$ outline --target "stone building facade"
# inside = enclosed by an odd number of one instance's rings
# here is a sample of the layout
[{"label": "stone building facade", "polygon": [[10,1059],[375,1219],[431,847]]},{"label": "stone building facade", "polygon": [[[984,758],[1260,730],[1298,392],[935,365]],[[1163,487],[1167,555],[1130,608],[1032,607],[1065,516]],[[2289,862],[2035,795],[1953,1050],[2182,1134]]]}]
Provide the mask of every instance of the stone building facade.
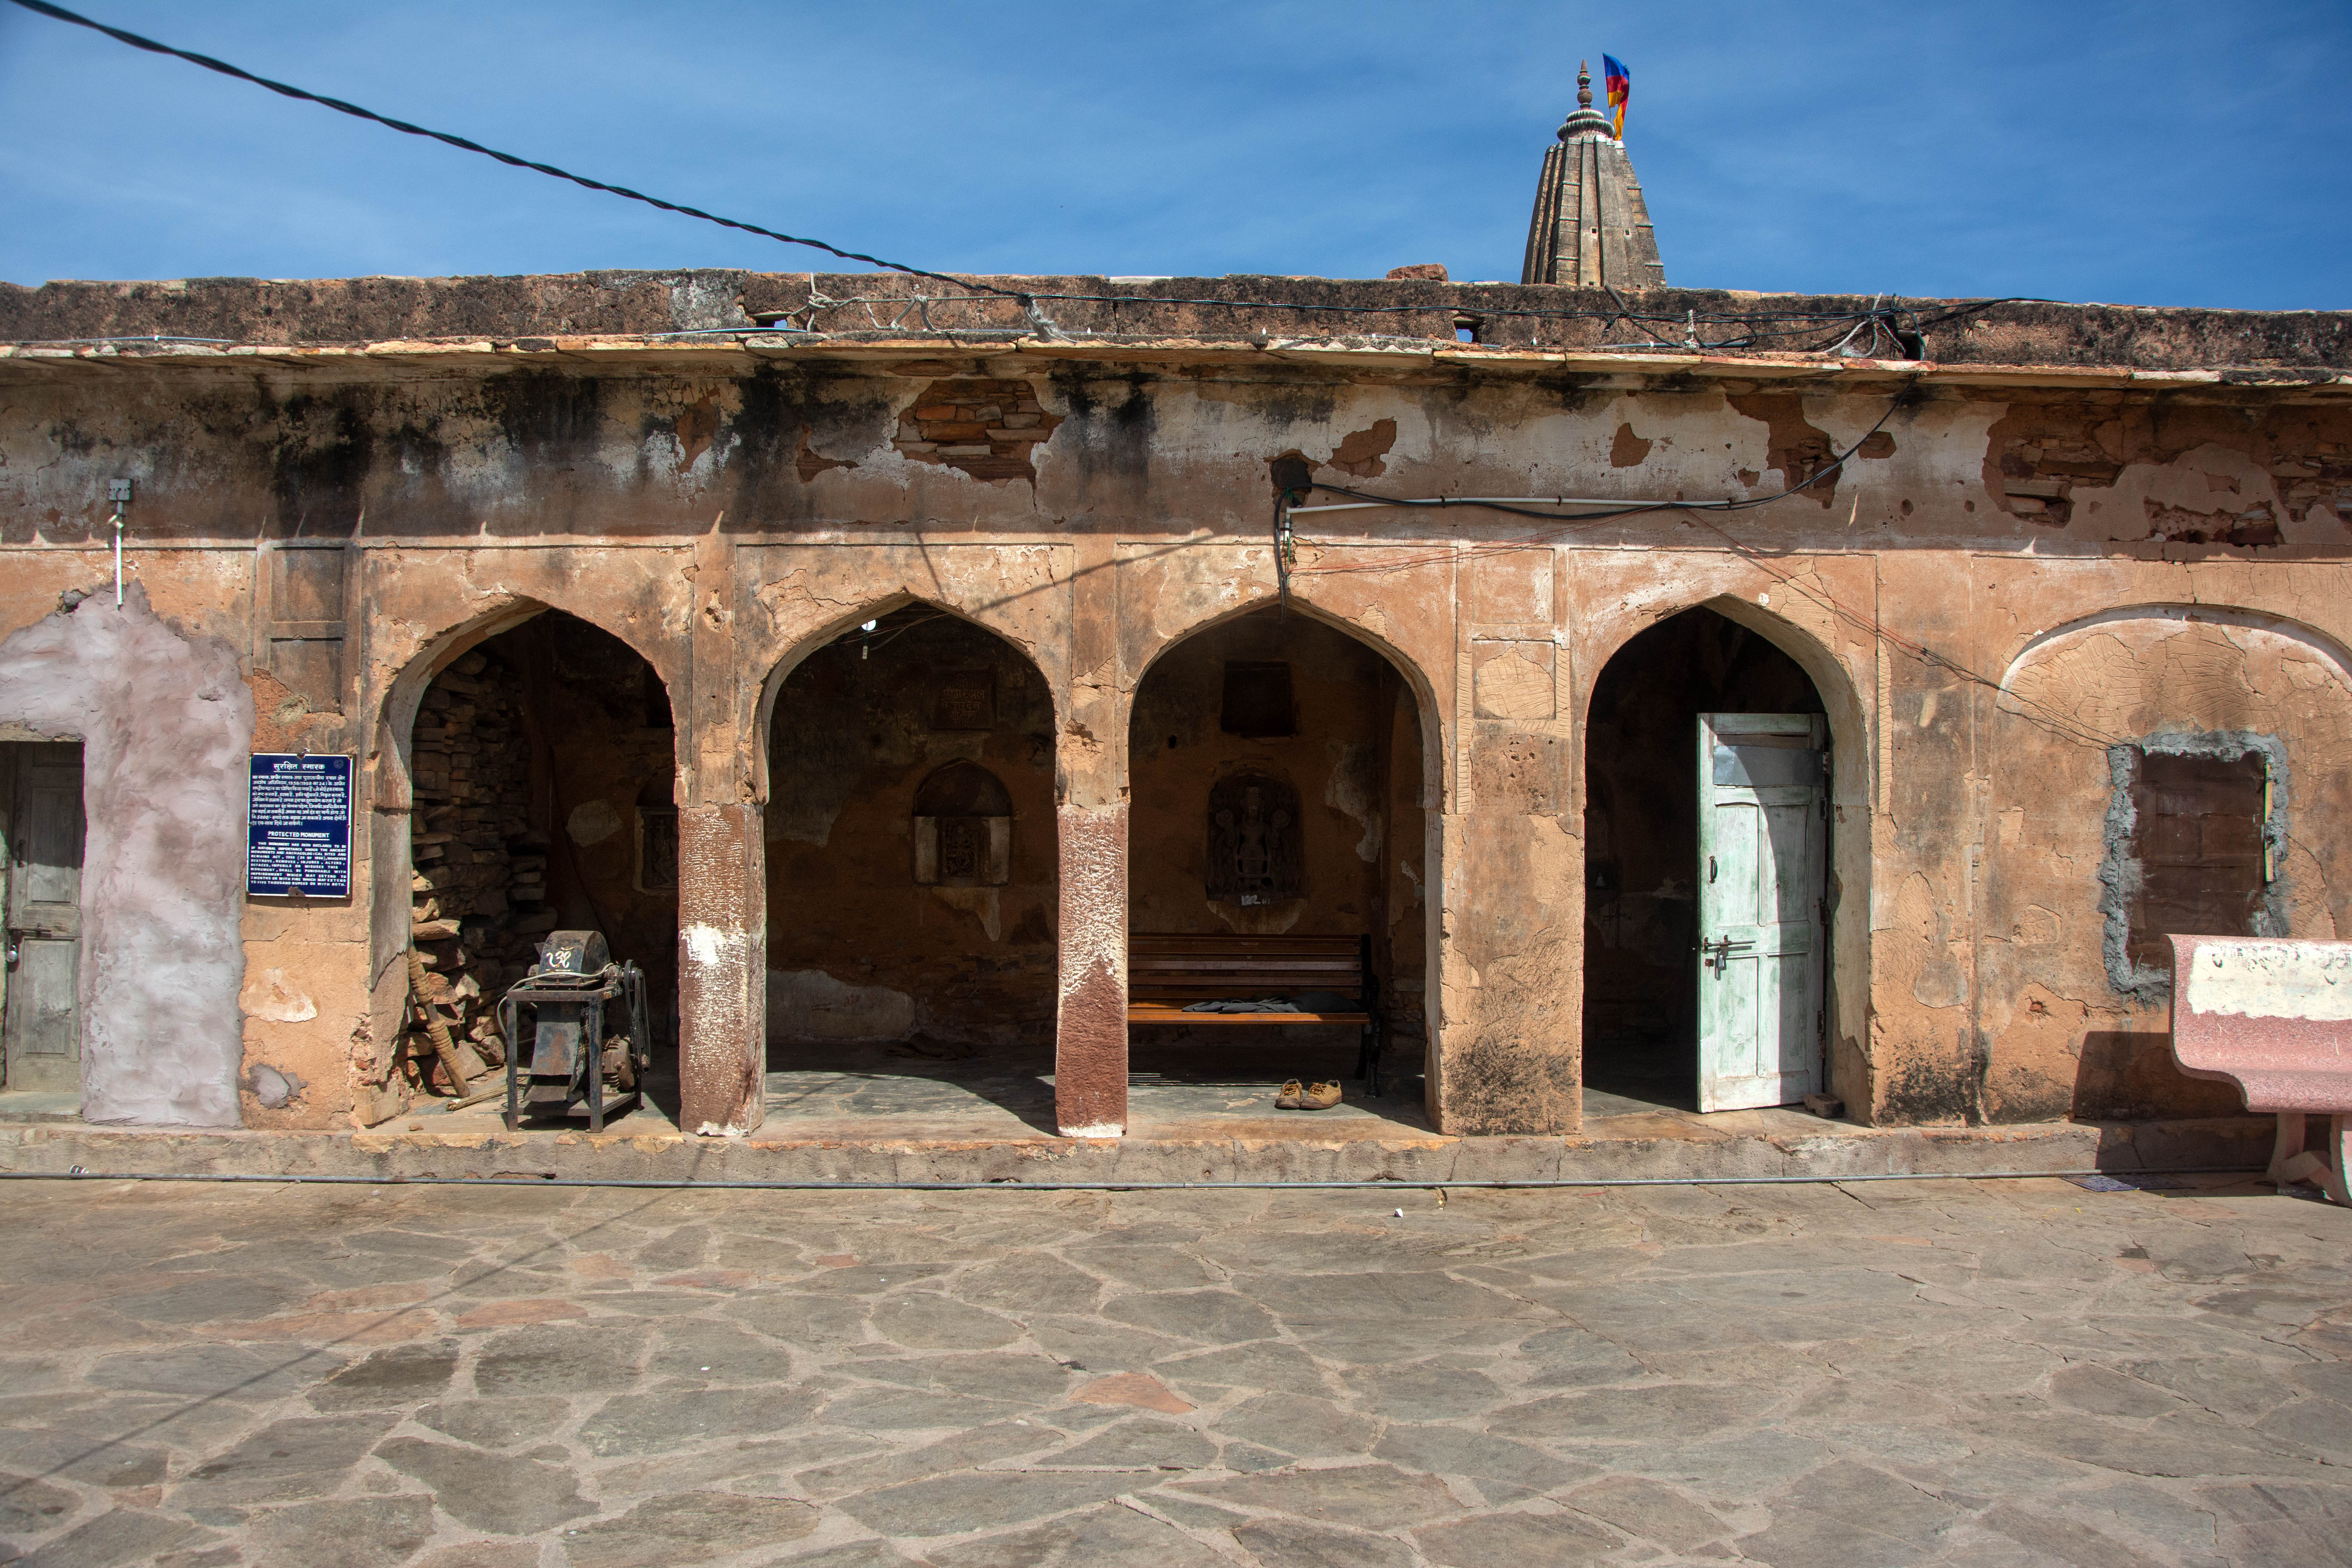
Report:
[{"label": "stone building facade", "polygon": [[[2234,1107],[2172,1070],[2147,935],[2191,920],[2311,937],[2351,930],[2352,317],[1648,292],[1638,300],[1570,287],[1291,279],[986,279],[967,289],[877,276],[689,272],[486,279],[59,284],[1,295],[0,739],[24,778],[80,747],[76,1067],[89,1119],[296,1129],[377,1121],[418,1090],[394,1060],[421,992],[465,1039],[551,926],[596,923],[652,975],[689,1132],[751,1131],[767,1062],[795,1041],[922,1037],[1030,1048],[1055,1072],[1060,1127],[1102,1137],[1125,1127],[1130,931],[1289,931],[1371,938],[1393,1068],[1418,1074],[1447,1132],[1574,1132],[1588,1076],[1685,1074],[1713,976],[1700,805],[1754,763],[1718,720],[1773,713],[1818,780],[1819,886],[1781,891],[1819,922],[1815,1078],[1864,1121],[1916,1124],[2191,1116]],[[359,820],[350,900],[247,899],[241,865],[246,755],[257,751],[352,755]],[[1259,847],[1247,882],[1216,862],[1244,817]],[[127,479],[121,604],[113,586],[110,484]],[[1536,497],[1517,512],[1390,501]]]}]

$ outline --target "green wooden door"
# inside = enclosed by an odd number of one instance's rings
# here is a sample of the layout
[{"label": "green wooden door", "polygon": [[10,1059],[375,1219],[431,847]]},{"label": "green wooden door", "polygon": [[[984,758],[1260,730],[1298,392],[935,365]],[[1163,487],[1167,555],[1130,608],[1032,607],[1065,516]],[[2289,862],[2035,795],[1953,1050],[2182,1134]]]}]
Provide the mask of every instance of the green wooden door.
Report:
[{"label": "green wooden door", "polygon": [[1699,1110],[1708,1111],[1791,1103],[1821,1087],[1825,1029],[1826,724],[1818,714],[1702,713],[1699,717]]},{"label": "green wooden door", "polygon": [[5,1003],[0,1003],[0,1039],[5,1039],[5,1088],[16,1091],[73,1092],[80,1088],[78,981],[82,839],[82,747],[77,743],[10,743],[0,746],[0,791],[5,791],[5,890],[6,966]]}]

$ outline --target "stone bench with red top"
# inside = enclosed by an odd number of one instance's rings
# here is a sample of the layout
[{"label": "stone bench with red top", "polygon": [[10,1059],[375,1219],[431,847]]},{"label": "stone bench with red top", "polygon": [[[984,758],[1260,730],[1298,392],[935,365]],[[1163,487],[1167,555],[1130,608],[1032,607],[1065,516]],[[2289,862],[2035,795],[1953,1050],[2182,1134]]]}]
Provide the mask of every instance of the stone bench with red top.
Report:
[{"label": "stone bench with red top", "polygon": [[[2352,1204],[2347,1183],[2347,1127],[2352,1117],[2352,942],[2173,934],[2172,1051],[2182,1071],[2192,1077],[2231,1082],[2239,1088],[2249,1110],[2277,1115],[2277,1136],[2268,1176],[2281,1184],[2316,1182],[2336,1203]],[[2310,1117],[2327,1118],[2324,1147],[2307,1151]]]}]

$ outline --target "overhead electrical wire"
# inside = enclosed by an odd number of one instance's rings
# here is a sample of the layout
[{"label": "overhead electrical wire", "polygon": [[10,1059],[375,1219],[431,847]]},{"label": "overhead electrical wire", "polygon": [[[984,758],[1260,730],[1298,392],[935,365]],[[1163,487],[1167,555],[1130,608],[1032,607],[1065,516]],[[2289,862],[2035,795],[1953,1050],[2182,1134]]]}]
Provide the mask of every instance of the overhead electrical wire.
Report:
[{"label": "overhead electrical wire", "polygon": [[[12,0],[15,5],[40,16],[91,30],[142,51],[175,58],[287,97],[582,186],[716,225],[972,292],[941,297],[882,296],[832,300],[818,296],[786,315],[807,314],[812,331],[818,311],[855,306],[866,307],[870,322],[876,303],[922,310],[927,331],[1035,331],[1050,337],[1095,335],[1056,325],[1038,308],[1041,301],[1286,311],[1320,315],[1391,316],[1437,313],[1524,320],[1623,321],[1641,330],[1661,325],[1683,329],[1683,341],[1600,345],[1607,349],[1634,348],[1713,352],[1757,348],[1761,341],[1830,335],[1808,352],[1840,352],[1867,325],[1874,350],[1883,327],[1900,348],[1915,348],[1926,329],[2008,302],[2030,302],[2020,297],[1969,301],[1927,317],[1899,300],[1864,311],[1683,312],[1682,317],[1635,310],[1612,289],[1615,310],[1548,310],[1451,302],[1367,304],[1025,291],[901,263],[717,214],[486,146],[471,139],[387,116],[360,105],[256,74],[214,57],[178,47],[97,20],[46,0]],[[1001,300],[1019,304],[1028,319],[1025,328],[935,328],[929,320],[930,305]],[[1697,335],[1699,325],[1736,328],[1736,334],[1710,342]],[[721,328],[667,336],[755,331],[751,328]],[[1896,324],[1907,318],[1912,343],[1906,346]],[[131,341],[214,342],[206,339],[142,339]],[[96,339],[43,341],[89,343]]]},{"label": "overhead electrical wire", "polygon": [[183,49],[98,21],[44,0],[14,0],[15,4],[41,16],[89,29],[142,51],[174,58],[295,100],[310,102],[407,134],[429,139],[499,162],[675,213],[788,244],[817,249],[844,259],[863,262],[895,272],[940,281],[1017,300],[1020,293],[969,279],[961,279],[836,247],[824,240],[786,234],[755,224],[723,216],[490,148],[468,139],[394,119],[342,100],[322,95],[257,75],[218,58]]}]

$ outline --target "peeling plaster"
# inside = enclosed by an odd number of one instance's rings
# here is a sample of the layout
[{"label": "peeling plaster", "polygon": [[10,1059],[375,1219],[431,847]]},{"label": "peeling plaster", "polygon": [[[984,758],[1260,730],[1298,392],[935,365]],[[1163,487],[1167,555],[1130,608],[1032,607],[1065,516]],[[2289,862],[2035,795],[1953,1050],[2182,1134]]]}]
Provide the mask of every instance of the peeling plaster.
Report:
[{"label": "peeling plaster", "polygon": [[315,1000],[289,983],[283,969],[275,967],[260,971],[250,978],[238,997],[240,1008],[247,1016],[279,1023],[301,1023],[316,1018],[320,1014]]},{"label": "peeling plaster", "polygon": [[1354,850],[1359,858],[1369,864],[1378,861],[1381,850],[1381,782],[1376,775],[1376,759],[1373,746],[1361,742],[1331,742],[1330,749],[1337,761],[1327,780],[1323,803],[1339,811],[1357,823],[1361,834]]}]

